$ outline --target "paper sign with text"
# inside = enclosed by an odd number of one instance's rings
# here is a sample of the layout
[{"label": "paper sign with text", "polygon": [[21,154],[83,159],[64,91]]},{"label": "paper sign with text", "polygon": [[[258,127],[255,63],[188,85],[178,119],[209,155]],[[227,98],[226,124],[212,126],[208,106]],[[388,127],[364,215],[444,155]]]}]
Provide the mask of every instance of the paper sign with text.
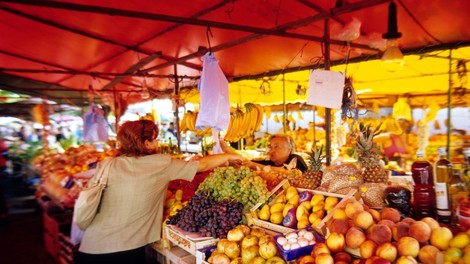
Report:
[{"label": "paper sign with text", "polygon": [[309,87],[308,91],[307,104],[325,107],[328,108],[339,109],[341,108],[343,91],[345,77],[344,73],[340,72],[323,70],[313,70],[310,74]]}]

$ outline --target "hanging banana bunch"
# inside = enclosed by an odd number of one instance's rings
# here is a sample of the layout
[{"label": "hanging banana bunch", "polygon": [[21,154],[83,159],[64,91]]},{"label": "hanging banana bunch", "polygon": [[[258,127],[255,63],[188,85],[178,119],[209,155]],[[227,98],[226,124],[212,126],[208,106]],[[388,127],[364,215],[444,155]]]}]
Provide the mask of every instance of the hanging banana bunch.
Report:
[{"label": "hanging banana bunch", "polygon": [[266,118],[269,119],[270,119],[271,115],[271,107],[269,106],[265,106],[263,107],[265,114]]},{"label": "hanging banana bunch", "polygon": [[241,139],[249,136],[260,129],[262,123],[263,117],[265,113],[264,108],[259,105],[248,103],[241,107],[240,107],[231,111],[230,122],[224,139],[231,142],[235,142]]},{"label": "hanging banana bunch", "polygon": [[304,119],[300,109],[299,109],[297,113],[298,118],[299,120],[303,120]]}]

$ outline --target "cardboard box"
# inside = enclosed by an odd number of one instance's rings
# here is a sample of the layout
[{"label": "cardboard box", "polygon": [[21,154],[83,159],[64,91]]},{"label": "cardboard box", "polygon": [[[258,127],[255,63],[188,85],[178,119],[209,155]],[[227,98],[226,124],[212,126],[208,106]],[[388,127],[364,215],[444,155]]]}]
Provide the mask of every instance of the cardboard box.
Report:
[{"label": "cardboard box", "polygon": [[[215,245],[220,239],[214,238],[198,238],[194,236],[192,237],[180,231],[176,228],[170,225],[164,226],[165,237],[171,242],[194,256],[196,256],[197,249],[203,248],[211,245]],[[190,232],[185,232],[188,233]]]}]

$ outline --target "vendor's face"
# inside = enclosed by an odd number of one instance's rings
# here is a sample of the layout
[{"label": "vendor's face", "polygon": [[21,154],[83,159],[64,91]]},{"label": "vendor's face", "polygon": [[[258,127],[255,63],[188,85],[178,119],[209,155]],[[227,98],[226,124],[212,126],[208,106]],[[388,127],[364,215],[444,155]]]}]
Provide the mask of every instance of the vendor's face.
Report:
[{"label": "vendor's face", "polygon": [[268,146],[268,155],[270,160],[274,162],[277,166],[280,166],[286,162],[291,152],[291,149],[288,142],[283,138],[279,138],[275,137],[270,140],[270,142]]}]

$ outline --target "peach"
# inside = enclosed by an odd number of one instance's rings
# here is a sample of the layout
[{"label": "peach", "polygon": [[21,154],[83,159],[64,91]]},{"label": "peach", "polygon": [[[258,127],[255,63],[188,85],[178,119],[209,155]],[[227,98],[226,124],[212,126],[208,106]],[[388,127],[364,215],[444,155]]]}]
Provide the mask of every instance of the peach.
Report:
[{"label": "peach", "polygon": [[386,225],[382,224],[377,224],[372,227],[372,228],[368,234],[368,239],[372,240],[378,244],[379,245],[386,242],[391,242],[392,238],[392,232],[390,228]]},{"label": "peach", "polygon": [[297,264],[306,264],[311,263],[309,264],[315,263],[315,258],[313,256],[309,255],[304,255],[306,256],[302,256],[297,260]]},{"label": "peach", "polygon": [[345,239],[344,235],[341,233],[332,232],[328,237],[326,240],[326,243],[331,252],[338,252],[343,251],[346,246]]},{"label": "peach", "polygon": [[416,221],[416,220],[410,217],[406,217],[402,219],[401,222],[402,222],[410,224]]},{"label": "peach", "polygon": [[351,263],[352,259],[351,255],[343,251],[335,254],[334,257],[335,264],[338,264],[340,262]]},{"label": "peach", "polygon": [[311,255],[315,257],[315,256],[320,254],[323,253],[329,254],[331,253],[326,243],[322,242],[317,242],[314,246],[312,251],[311,254]]},{"label": "peach", "polygon": [[397,243],[398,254],[401,256],[410,256],[414,258],[418,256],[420,250],[420,246],[419,242],[415,238],[407,236],[403,236],[405,237],[400,238]]},{"label": "peach", "polygon": [[409,235],[409,224],[404,222],[399,222],[395,224],[395,225],[392,229],[392,235],[394,240],[397,241],[401,238]]},{"label": "peach", "polygon": [[409,236],[416,238],[419,242],[423,243],[428,241],[430,239],[431,235],[431,231],[432,231],[429,225],[424,222],[420,221],[417,221],[409,225]]},{"label": "peach", "polygon": [[346,245],[347,246],[351,248],[356,249],[366,240],[366,236],[364,232],[358,227],[351,227],[346,233],[345,237]]},{"label": "peach", "polygon": [[398,252],[397,251],[397,247],[396,249],[395,245],[390,242],[385,242],[385,243],[378,245],[378,246],[376,250],[376,255],[387,260],[391,262],[394,262],[397,257]]},{"label": "peach", "polygon": [[372,257],[366,260],[365,263],[366,264],[390,264],[391,262],[385,259],[378,256],[372,256]]},{"label": "peach", "polygon": [[373,217],[375,222],[379,222],[381,219],[381,213],[375,209],[371,209],[373,208],[367,210]]},{"label": "peach", "polygon": [[409,256],[402,256],[396,260],[395,264],[418,264],[417,260],[413,257]]},{"label": "peach", "polygon": [[373,216],[368,212],[366,211],[360,211],[354,215],[352,219],[355,226],[359,227],[365,230],[371,226],[374,222]]},{"label": "peach", "polygon": [[420,250],[418,256],[420,262],[424,264],[434,264],[438,262],[436,262],[436,258],[437,254],[441,251],[438,248],[432,245],[424,245]]},{"label": "peach", "polygon": [[375,255],[376,250],[378,245],[377,244],[377,243],[371,240],[366,240],[361,244],[359,249],[360,251],[360,255],[362,259],[367,259]]},{"label": "peach", "polygon": [[333,219],[328,227],[331,233],[335,232],[338,233],[345,234],[349,228],[350,227],[347,221],[346,220],[338,219]]},{"label": "peach", "polygon": [[333,258],[330,254],[324,253],[320,253],[320,254],[315,256],[315,263],[333,264],[334,264],[334,260]]},{"label": "peach", "polygon": [[449,228],[445,227],[438,227],[434,229],[431,231],[430,244],[435,246],[439,249],[443,251],[449,248],[449,244],[452,238],[453,238],[453,234],[451,230]]},{"label": "peach", "polygon": [[426,223],[430,226],[431,230],[435,229],[436,228],[440,227],[439,222],[433,218],[431,217],[425,217],[420,220],[421,221],[422,221]]},{"label": "peach", "polygon": [[352,219],[354,215],[355,214],[359,212],[364,211],[364,209],[363,205],[356,200],[355,199],[351,199],[350,201],[349,199],[345,207],[345,212],[348,217],[348,218]]},{"label": "peach", "polygon": [[386,225],[392,230],[395,225],[395,222],[392,221],[387,219],[382,219],[382,220],[378,222],[378,224],[382,224]]},{"label": "peach", "polygon": [[395,223],[399,222],[401,218],[401,214],[400,213],[397,209],[389,207],[386,207],[382,209],[381,214],[381,219],[387,219],[392,221]]}]

